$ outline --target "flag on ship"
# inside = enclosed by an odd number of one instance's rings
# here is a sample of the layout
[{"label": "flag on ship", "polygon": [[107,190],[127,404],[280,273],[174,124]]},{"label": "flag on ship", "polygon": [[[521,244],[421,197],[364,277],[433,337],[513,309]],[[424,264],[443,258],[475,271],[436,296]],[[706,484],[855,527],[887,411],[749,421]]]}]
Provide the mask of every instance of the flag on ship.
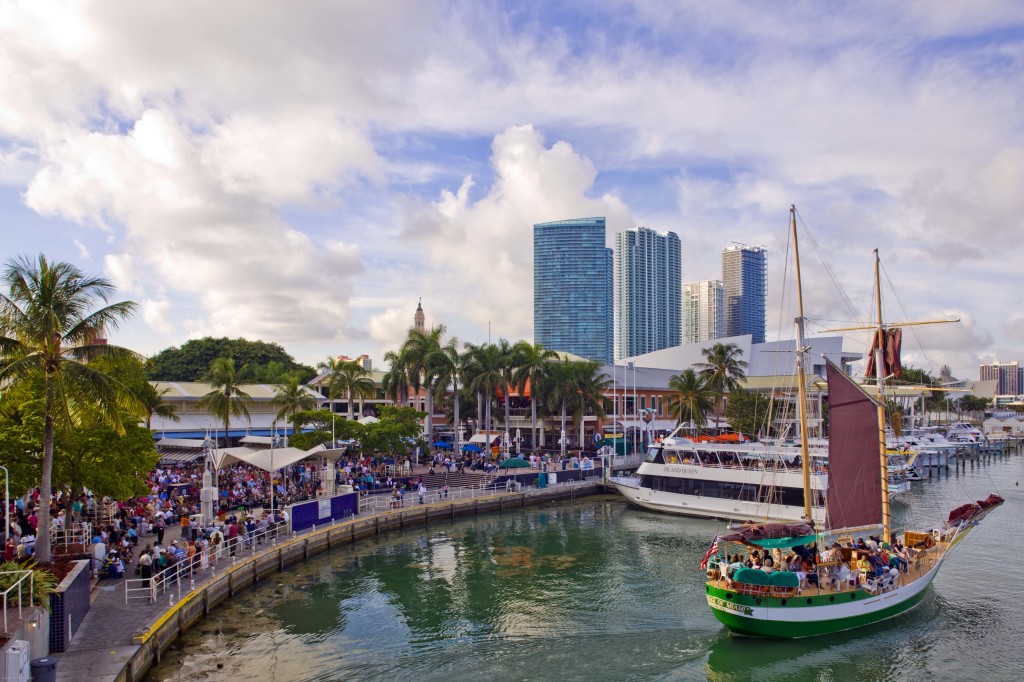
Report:
[{"label": "flag on ship", "polygon": [[717,553],[719,548],[718,545],[719,538],[717,533],[703,558],[700,565],[700,570],[706,570],[710,559],[713,555]]}]

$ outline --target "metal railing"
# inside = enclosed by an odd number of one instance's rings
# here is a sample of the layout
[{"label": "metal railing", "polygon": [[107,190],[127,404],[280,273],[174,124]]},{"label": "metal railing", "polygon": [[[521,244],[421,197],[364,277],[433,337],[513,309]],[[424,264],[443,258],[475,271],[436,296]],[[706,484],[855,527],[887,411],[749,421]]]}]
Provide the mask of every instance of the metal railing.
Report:
[{"label": "metal railing", "polygon": [[80,522],[67,526],[51,526],[50,531],[51,545],[58,545],[82,544],[84,546],[90,543],[92,536],[92,524],[85,522]]},{"label": "metal railing", "polygon": [[258,530],[250,535],[243,532],[231,540],[226,539],[217,546],[212,545],[191,557],[185,558],[162,570],[155,570],[157,564],[153,563],[154,573],[151,578],[125,579],[125,604],[134,599],[146,599],[154,603],[159,595],[173,590],[180,600],[183,584],[188,580],[187,592],[195,588],[195,577],[209,569],[209,575],[215,575],[218,566],[233,565],[241,552],[248,551],[254,556],[258,548],[265,543],[268,547],[275,546],[278,539],[283,536],[288,537],[287,524],[279,522],[262,530]]},{"label": "metal railing", "polygon": [[34,582],[34,572],[31,570],[19,570],[17,571],[6,571],[0,572],[0,580],[3,580],[2,576],[8,576],[12,575],[17,576],[13,583],[2,592],[3,612],[4,632],[9,632],[8,621],[8,596],[12,591],[17,590],[18,618],[22,618],[23,596],[26,578],[28,581],[28,606],[32,606],[33,602]]}]

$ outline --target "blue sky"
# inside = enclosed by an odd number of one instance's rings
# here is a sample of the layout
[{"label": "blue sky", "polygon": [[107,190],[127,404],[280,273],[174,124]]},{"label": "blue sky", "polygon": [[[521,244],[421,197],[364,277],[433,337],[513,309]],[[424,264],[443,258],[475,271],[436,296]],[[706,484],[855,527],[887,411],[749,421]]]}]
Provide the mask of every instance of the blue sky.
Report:
[{"label": "blue sky", "polygon": [[[1014,2],[933,3],[691,2],[323,2],[284,4],[184,2],[11,2],[0,6],[0,227],[4,257],[42,252],[111,278],[142,311],[115,339],[147,354],[207,333],[279,341],[302,360],[367,352],[376,360],[401,341],[420,296],[429,319],[465,341],[532,336],[532,223],[585,215],[607,215],[610,245],[616,232],[638,225],[677,232],[682,238],[685,282],[719,277],[721,249],[734,241],[769,247],[769,330],[787,337],[791,312],[783,301],[787,208],[793,202],[856,310],[849,312],[822,265],[806,262],[809,316],[826,321],[868,317],[871,248],[878,247],[900,298],[887,297],[888,318],[960,317],[962,324],[923,330],[907,348],[910,362],[936,373],[943,363],[971,379],[982,361],[1024,359],[1020,234],[1024,234],[1024,134],[1022,130],[1024,6]],[[865,341],[850,335],[851,351]]]}]

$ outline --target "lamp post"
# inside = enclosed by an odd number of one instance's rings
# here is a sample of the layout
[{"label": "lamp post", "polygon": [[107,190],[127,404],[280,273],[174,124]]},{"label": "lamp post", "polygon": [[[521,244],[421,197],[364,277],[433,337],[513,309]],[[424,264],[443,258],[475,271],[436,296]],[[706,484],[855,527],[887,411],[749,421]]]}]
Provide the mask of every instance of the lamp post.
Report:
[{"label": "lamp post", "polygon": [[[271,437],[270,460],[270,506],[272,515],[274,511],[274,469],[273,465],[274,449],[275,438],[273,434]],[[272,434],[276,427],[276,419],[272,425]]]},{"label": "lamp post", "polygon": [[5,526],[3,535],[5,543],[9,534],[10,528],[10,524],[9,515],[10,511],[9,496],[9,473],[6,467],[0,466],[4,473],[5,481],[5,506],[4,510]]}]

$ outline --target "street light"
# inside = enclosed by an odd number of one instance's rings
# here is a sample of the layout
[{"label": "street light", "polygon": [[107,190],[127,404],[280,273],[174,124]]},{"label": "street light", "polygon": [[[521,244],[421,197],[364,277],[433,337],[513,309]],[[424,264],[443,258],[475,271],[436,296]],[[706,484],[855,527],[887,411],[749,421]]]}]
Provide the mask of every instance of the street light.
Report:
[{"label": "street light", "polygon": [[274,433],[276,430],[276,420],[272,422],[272,429],[270,453],[270,507],[272,515],[274,511],[274,474],[273,461],[275,437]]},{"label": "street light", "polygon": [[9,515],[10,511],[9,496],[9,474],[7,468],[3,466],[0,466],[4,473],[5,481],[5,512],[4,510],[5,526],[3,535],[5,543],[9,534],[10,528],[10,524]]}]

